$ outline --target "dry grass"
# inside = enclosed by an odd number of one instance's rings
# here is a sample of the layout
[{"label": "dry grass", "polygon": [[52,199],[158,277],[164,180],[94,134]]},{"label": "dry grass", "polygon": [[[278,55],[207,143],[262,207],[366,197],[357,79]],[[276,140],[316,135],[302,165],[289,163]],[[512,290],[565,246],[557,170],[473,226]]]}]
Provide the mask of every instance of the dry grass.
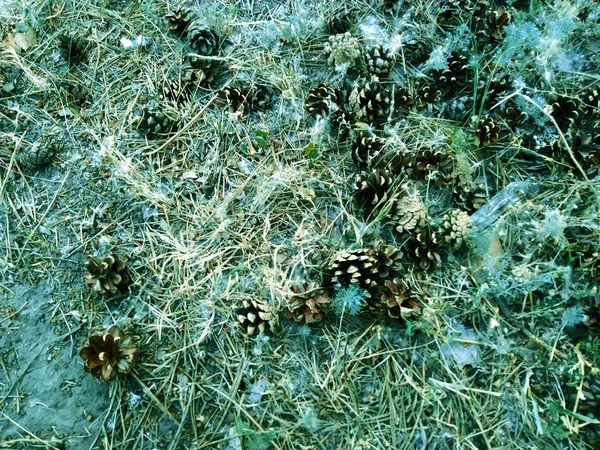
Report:
[{"label": "dry grass", "polygon": [[[67,333],[60,338],[75,356],[88,328],[115,322],[138,335],[140,351],[135,371],[106,388],[111,406],[91,424],[93,448],[238,449],[428,449],[592,448],[588,429],[598,430],[598,420],[578,413],[578,401],[572,401],[584,376],[597,370],[597,341],[573,342],[565,333],[562,312],[582,300],[588,279],[580,276],[569,281],[568,253],[584,234],[554,243],[535,241],[546,210],[554,208],[569,216],[568,225],[597,240],[598,182],[585,175],[563,134],[559,136],[572,161],[553,162],[522,146],[523,137],[513,133],[484,150],[473,144],[475,124],[416,109],[387,128],[381,162],[406,149],[448,146],[474,179],[484,177],[492,194],[516,180],[533,180],[541,186],[537,193],[505,213],[492,227],[475,235],[471,248],[455,255],[438,270],[427,273],[407,261],[408,272],[422,306],[422,316],[407,328],[381,320],[332,314],[309,330],[281,318],[279,326],[270,336],[245,337],[237,325],[234,311],[244,298],[262,299],[278,312],[284,308],[292,282],[303,279],[323,282],[325,263],[337,250],[368,245],[381,237],[402,247],[404,239],[389,232],[381,218],[366,224],[351,202],[355,168],[347,145],[339,144],[326,127],[307,116],[301,103],[316,81],[340,79],[321,52],[327,35],[317,17],[326,16],[334,4],[247,2],[214,2],[198,7],[232,43],[218,58],[223,74],[212,86],[200,86],[192,103],[164,105],[179,127],[171,135],[151,140],[135,133],[130,124],[132,113],[160,93],[164,82],[182,63],[185,50],[180,40],[166,31],[165,5],[159,2],[36,3],[29,11],[14,3],[1,19],[36,25],[38,44],[21,56],[4,47],[0,66],[17,81],[16,90],[0,99],[0,167],[2,291],[18,278],[34,284],[45,278],[55,285],[55,316]],[[105,300],[95,297],[80,281],[85,255],[109,250],[128,255],[134,281],[129,297]],[[274,97],[269,108],[241,120],[218,103],[217,88],[242,84],[265,90]],[[85,63],[69,68],[57,55],[58,39],[68,30],[84,40],[89,56]],[[59,448],[71,439],[35,434],[13,420],[5,406],[1,415],[29,438],[0,442],[0,447],[23,446]],[[435,2],[417,2],[412,17],[405,16],[403,33],[426,37],[435,18]],[[428,179],[416,184],[430,210],[438,214],[451,210],[449,191]],[[24,150],[59,146],[50,166],[24,167]],[[353,2],[359,23],[374,14],[390,32],[394,22],[373,2]],[[395,75],[414,93],[423,76],[400,55]],[[74,106],[67,86],[84,87],[90,96],[81,109]],[[147,36],[150,46],[124,51],[118,39]],[[251,144],[257,130],[268,130],[264,149]],[[453,351],[470,354],[473,362],[462,364]],[[304,149],[313,142],[318,156],[312,160]],[[442,45],[440,30],[429,38],[433,46]],[[286,39],[269,41],[275,26]],[[572,162],[576,169],[572,176],[559,171]],[[297,28],[286,28],[285,19],[290,14]],[[491,242],[499,242],[503,250],[493,253]],[[58,114],[67,105],[72,114]]]}]

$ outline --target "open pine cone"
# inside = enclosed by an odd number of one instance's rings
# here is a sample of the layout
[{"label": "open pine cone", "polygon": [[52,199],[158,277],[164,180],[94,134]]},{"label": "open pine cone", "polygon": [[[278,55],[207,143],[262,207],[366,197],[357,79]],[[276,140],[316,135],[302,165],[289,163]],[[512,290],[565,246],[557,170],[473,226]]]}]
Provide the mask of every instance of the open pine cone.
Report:
[{"label": "open pine cone", "polygon": [[328,115],[333,110],[335,110],[343,104],[343,97],[340,91],[323,82],[321,82],[310,90],[304,103],[304,107],[311,116],[324,115]]},{"label": "open pine cone", "polygon": [[357,176],[355,184],[356,188],[352,195],[353,199],[357,206],[363,210],[366,215],[379,208],[387,201],[389,192],[393,181],[392,175],[389,170],[374,169],[371,173],[363,172]]},{"label": "open pine cone", "polygon": [[371,161],[379,154],[383,147],[383,140],[379,138],[371,131],[367,130],[368,131],[362,131],[357,134],[352,146],[352,159],[357,168],[365,170],[371,166]]},{"label": "open pine cone", "polygon": [[356,284],[361,288],[366,291],[366,296],[370,298],[370,291],[372,291],[377,282],[377,269],[368,248],[363,248],[352,250],[344,250],[337,253],[333,258],[329,268],[332,275],[331,280],[332,284],[338,284],[344,287]]},{"label": "open pine cone", "polygon": [[118,292],[124,293],[128,292],[128,286],[131,280],[128,273],[128,269],[125,262],[120,259],[117,255],[109,255],[102,258],[88,256],[85,263],[89,273],[84,274],[84,281],[91,286],[94,291],[100,294],[105,295],[115,294]]},{"label": "open pine cone", "polygon": [[253,102],[252,93],[247,89],[242,89],[230,86],[228,86],[217,93],[219,97],[229,108],[230,112],[235,114],[237,113],[243,116],[249,112],[252,106],[252,100]]},{"label": "open pine cone", "polygon": [[242,299],[242,306],[235,310],[236,316],[239,323],[249,336],[252,336],[258,329],[258,332],[263,334],[273,329],[277,323],[277,317],[273,312],[271,307],[262,299]]},{"label": "open pine cone", "polygon": [[331,300],[323,288],[318,287],[314,282],[304,282],[293,286],[294,295],[290,297],[287,304],[287,308],[285,312],[286,316],[301,324],[319,322],[322,320],[324,314],[328,311]]},{"label": "open pine cone", "polygon": [[360,85],[356,85],[350,96],[350,103],[357,115],[357,118],[368,122],[377,124],[383,122],[389,115],[391,103],[391,98],[390,94],[379,82],[376,76],[372,80]]},{"label": "open pine cone", "polygon": [[442,261],[441,258],[438,240],[436,235],[425,228],[423,228],[412,236],[410,240],[406,244],[406,253],[411,260],[422,269],[427,270],[439,267]]},{"label": "open pine cone", "polygon": [[109,381],[113,379],[118,375],[122,375],[129,372],[134,362],[134,356],[138,349],[133,340],[132,336],[128,334],[123,334],[121,330],[115,325],[105,331],[92,332],[85,345],[80,352],[80,356],[85,360],[85,369],[97,378],[103,381]]},{"label": "open pine cone", "polygon": [[493,119],[488,116],[483,116],[479,121],[477,125],[477,133],[479,140],[480,146],[486,146],[491,143],[496,142],[499,138],[500,129],[497,123]]},{"label": "open pine cone", "polygon": [[191,18],[189,9],[182,5],[176,7],[169,10],[165,16],[169,24],[169,31],[177,36],[182,36],[191,22]]},{"label": "open pine cone", "polygon": [[564,132],[579,118],[579,105],[577,99],[569,97],[565,95],[558,95],[551,104],[552,108],[551,114],[557,123],[560,129]]},{"label": "open pine cone", "polygon": [[415,300],[411,290],[406,282],[395,277],[393,280],[386,280],[383,287],[381,287],[381,299],[389,318],[398,319],[403,322],[417,315],[419,311],[419,303]]}]

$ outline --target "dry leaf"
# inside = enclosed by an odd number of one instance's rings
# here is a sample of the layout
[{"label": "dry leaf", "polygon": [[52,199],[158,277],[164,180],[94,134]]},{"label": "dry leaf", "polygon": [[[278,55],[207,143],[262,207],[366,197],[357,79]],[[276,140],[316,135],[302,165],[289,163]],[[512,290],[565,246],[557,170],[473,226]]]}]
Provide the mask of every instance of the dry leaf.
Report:
[{"label": "dry leaf", "polygon": [[8,38],[8,43],[15,51],[19,55],[24,52],[25,52],[36,44],[36,38],[35,31],[31,28],[25,33],[9,33]]}]

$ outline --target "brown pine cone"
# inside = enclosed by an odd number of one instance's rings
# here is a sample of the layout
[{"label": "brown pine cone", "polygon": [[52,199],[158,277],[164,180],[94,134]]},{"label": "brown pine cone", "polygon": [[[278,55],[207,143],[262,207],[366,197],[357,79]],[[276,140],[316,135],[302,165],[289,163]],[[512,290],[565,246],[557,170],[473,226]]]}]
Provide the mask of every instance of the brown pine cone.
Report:
[{"label": "brown pine cone", "polygon": [[118,256],[113,254],[101,258],[88,256],[85,263],[89,273],[84,274],[84,280],[86,284],[90,285],[95,292],[104,295],[116,294],[117,292],[128,293],[128,286],[131,280],[128,273],[128,269],[125,262],[121,260]]},{"label": "brown pine cone", "polygon": [[242,299],[242,306],[236,309],[235,312],[238,322],[246,332],[248,336],[252,336],[258,329],[259,333],[263,334],[273,329],[277,323],[277,317],[273,312],[271,307],[263,300],[250,298],[250,299]]},{"label": "brown pine cone", "polygon": [[218,96],[222,103],[228,106],[231,113],[235,114],[239,114],[242,116],[247,115],[252,106],[253,99],[250,90],[238,88],[232,86],[228,86],[218,92]]},{"label": "brown pine cone", "polygon": [[356,85],[350,96],[350,103],[357,115],[358,119],[377,124],[382,123],[389,115],[391,103],[391,98],[389,93],[379,82],[376,76],[370,81],[360,85]]},{"label": "brown pine cone", "polygon": [[419,304],[414,298],[411,290],[406,282],[395,277],[393,280],[386,280],[381,290],[381,298],[387,314],[390,318],[397,319],[403,322],[416,316],[419,312]]},{"label": "brown pine cone", "polygon": [[118,375],[123,375],[129,372],[134,362],[134,356],[138,349],[133,340],[132,336],[128,334],[123,334],[121,330],[115,324],[105,332],[101,331],[93,332],[80,352],[80,356],[85,360],[85,369],[97,378],[103,381],[109,381],[113,379]]},{"label": "brown pine cone", "polygon": [[439,251],[439,245],[436,235],[425,228],[414,234],[406,244],[406,255],[415,262],[421,269],[428,270],[439,267],[442,261]]},{"label": "brown pine cone", "polygon": [[389,75],[394,62],[394,58],[390,51],[385,50],[381,44],[377,43],[375,46],[367,50],[365,54],[365,64],[370,74],[382,77]]},{"label": "brown pine cone", "polygon": [[368,169],[371,165],[371,161],[378,156],[383,147],[383,141],[372,132],[367,130],[368,131],[362,131],[357,135],[352,147],[352,158],[356,167],[363,170]]},{"label": "brown pine cone", "polygon": [[288,318],[292,318],[296,323],[307,324],[321,321],[324,314],[328,312],[331,301],[325,290],[319,287],[313,282],[304,282],[293,286],[294,295],[288,300],[287,307],[285,313]]},{"label": "brown pine cone", "polygon": [[328,115],[333,110],[335,110],[342,106],[343,102],[343,97],[340,91],[332,87],[328,83],[321,82],[310,90],[308,95],[304,103],[304,108],[311,116]]},{"label": "brown pine cone", "polygon": [[182,5],[180,5],[168,11],[165,16],[169,24],[169,31],[178,36],[182,36],[191,22],[190,12],[188,8]]},{"label": "brown pine cone", "polygon": [[414,195],[405,195],[396,200],[393,204],[389,220],[390,224],[395,228],[398,233],[414,232],[422,228],[427,222],[427,210],[425,206],[418,196]]},{"label": "brown pine cone", "polygon": [[363,172],[358,175],[355,183],[356,189],[352,194],[353,199],[357,206],[364,211],[365,215],[369,215],[372,211],[377,210],[388,200],[388,196],[393,180],[391,173],[387,170],[375,169],[369,173]]},{"label": "brown pine cone", "polygon": [[366,297],[371,297],[370,293],[377,284],[377,269],[367,247],[353,250],[344,250],[339,252],[333,257],[328,269],[331,274],[331,282],[333,285],[338,284],[344,287],[348,287],[352,285],[357,285],[362,289],[366,291]]},{"label": "brown pine cone", "polygon": [[497,123],[493,119],[488,116],[483,116],[479,121],[477,125],[477,133],[479,140],[480,146],[487,146],[491,143],[496,142],[499,138],[500,129]]}]

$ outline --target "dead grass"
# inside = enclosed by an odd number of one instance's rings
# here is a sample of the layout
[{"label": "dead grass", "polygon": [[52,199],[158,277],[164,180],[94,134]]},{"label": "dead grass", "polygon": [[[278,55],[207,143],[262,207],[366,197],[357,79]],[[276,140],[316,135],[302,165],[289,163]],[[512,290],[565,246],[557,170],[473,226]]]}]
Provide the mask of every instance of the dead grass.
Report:
[{"label": "dead grass", "polygon": [[[166,104],[166,111],[180,126],[166,138],[148,139],[137,135],[129,124],[132,112],[160,93],[163,82],[183,63],[183,43],[166,32],[165,5],[154,2],[135,4],[112,2],[41,4],[27,12],[15,3],[2,18],[26,24],[38,19],[38,45],[21,56],[4,48],[1,65],[20,77],[15,93],[0,100],[2,131],[0,166],[2,289],[8,291],[15,276],[33,283],[46,278],[56,285],[57,318],[71,331],[115,322],[139,335],[140,352],[134,373],[107,386],[110,407],[89,426],[94,438],[90,448],[123,449],[131,448],[424,449],[588,448],[581,437],[599,421],[579,414],[564,382],[573,367],[585,374],[596,369],[597,361],[571,342],[560,327],[562,310],[576,301],[565,295],[564,247],[546,247],[521,240],[543,216],[525,203],[504,215],[467,250],[435,272],[425,273],[413,266],[407,272],[422,303],[422,317],[407,329],[383,321],[332,315],[309,330],[282,319],[272,336],[245,337],[237,327],[234,311],[244,298],[260,298],[281,312],[290,293],[290,283],[304,278],[322,282],[325,262],[339,249],[367,245],[381,236],[402,246],[378,219],[366,225],[350,202],[355,174],[349,150],[303,112],[302,101],[315,82],[337,77],[321,52],[327,36],[302,4],[288,1],[251,14],[251,2],[216,2],[201,7],[218,30],[233,42],[218,60],[228,69],[214,86],[201,86],[189,105]],[[486,149],[473,147],[474,125],[415,110],[382,133],[387,143],[381,160],[406,149],[450,146],[455,157],[470,163],[473,178],[493,179],[493,191],[535,175],[523,163],[519,136],[510,136]],[[555,176],[557,169],[536,178],[543,188],[528,201],[537,207],[557,208],[597,227],[597,181]],[[110,250],[126,254],[135,280],[129,297],[104,301],[86,290],[80,279],[85,254]],[[241,120],[217,104],[216,87],[242,84],[266,90],[273,96],[271,107]],[[50,166],[24,172],[18,154],[38,142],[49,126],[61,131],[64,149]],[[1,413],[25,438],[0,442],[0,446],[59,448],[73,437],[58,438],[48,429],[38,436],[13,420],[6,405]],[[54,57],[59,37],[68,30],[83,38],[90,54],[86,63],[67,70],[63,61]],[[435,2],[418,2],[404,24],[404,33],[424,36],[429,28],[415,19],[434,21]],[[433,211],[448,210],[448,194],[430,182],[422,182],[420,191]],[[289,13],[298,27],[286,41],[264,42]],[[90,99],[79,109],[68,102],[65,83],[85,87]],[[397,75],[414,92],[420,77],[401,56]],[[145,35],[151,43],[147,48],[123,50],[118,39]],[[382,14],[374,2],[355,2],[359,17]],[[474,363],[461,364],[448,348],[478,352]],[[257,130],[268,130],[265,148],[251,148]],[[579,172],[583,172],[563,134],[559,138]],[[486,239],[499,239],[502,253],[491,254]],[[312,141],[319,155],[312,161],[304,150]],[[484,276],[475,272],[474,254],[484,262]],[[69,334],[75,351],[86,333]],[[65,105],[73,109],[66,117],[57,114]]]}]

